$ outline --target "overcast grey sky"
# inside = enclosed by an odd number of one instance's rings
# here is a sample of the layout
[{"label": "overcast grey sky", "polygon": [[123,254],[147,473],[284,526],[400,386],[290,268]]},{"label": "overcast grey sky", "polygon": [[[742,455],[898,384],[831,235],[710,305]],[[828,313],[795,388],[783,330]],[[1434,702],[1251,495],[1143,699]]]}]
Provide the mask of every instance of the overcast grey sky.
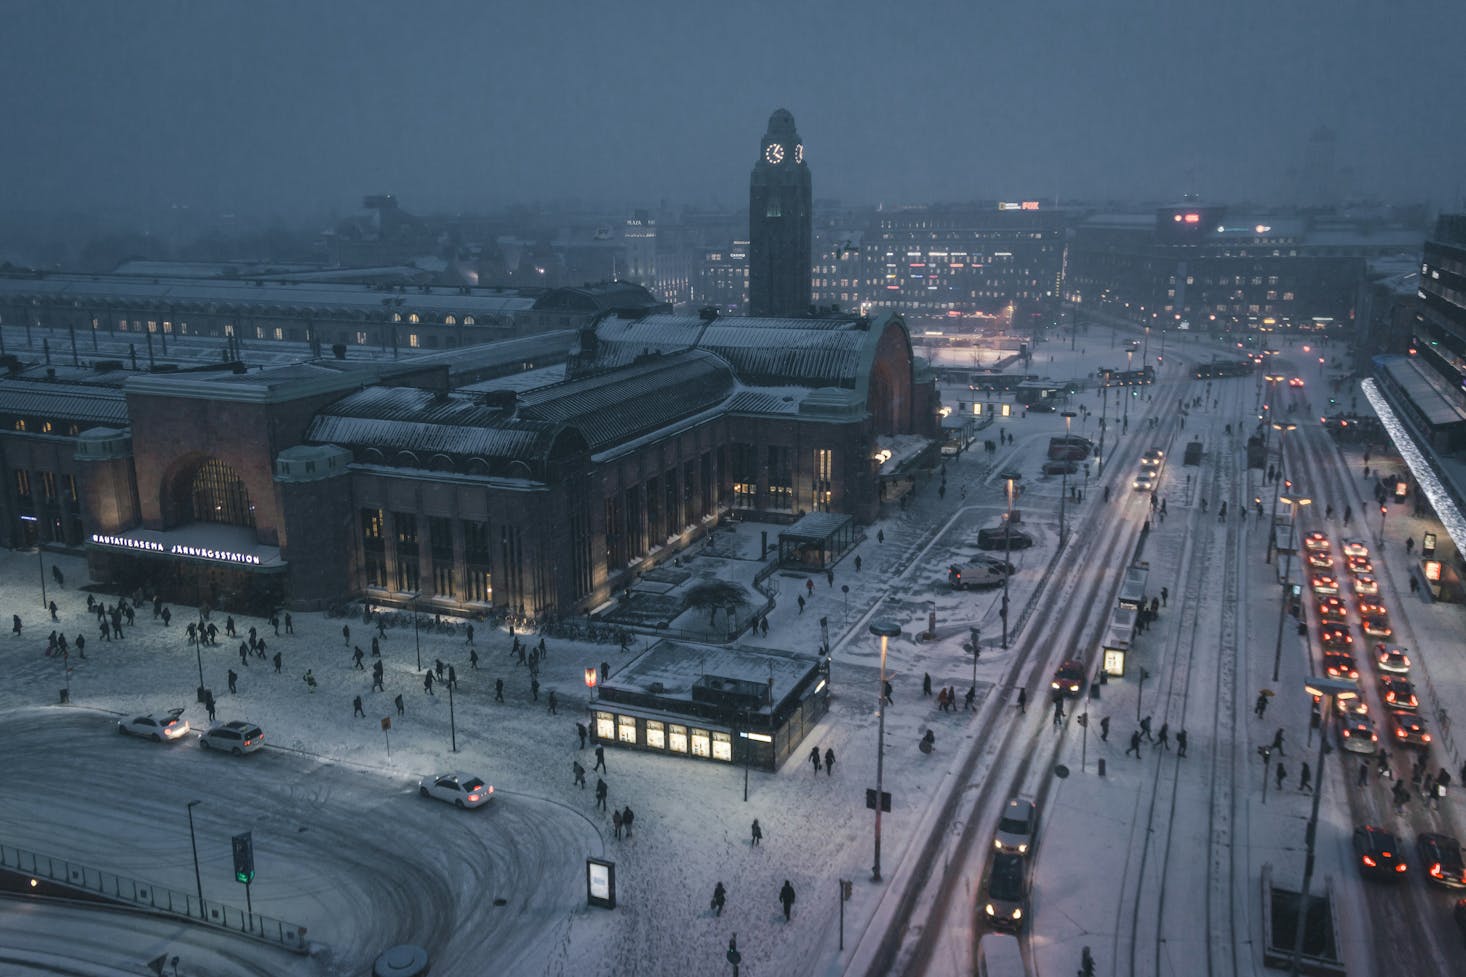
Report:
[{"label": "overcast grey sky", "polygon": [[1466,7],[1460,0],[781,0],[626,0],[621,2],[454,0],[298,0],[110,2],[7,0],[0,32],[0,81],[6,120],[0,179],[9,206],[148,210],[177,203],[249,214],[354,211],[363,193],[394,191],[409,209],[476,210],[500,204],[575,197],[616,206],[668,202],[746,206],[747,180],[769,112],[787,106],[807,145],[817,195],[857,203],[1019,197],[1162,198],[1194,190],[1213,200],[1278,199],[1312,129],[1327,124],[1338,132],[1338,161],[1359,193],[1459,207],[1465,179],[1466,135],[1459,100]]}]

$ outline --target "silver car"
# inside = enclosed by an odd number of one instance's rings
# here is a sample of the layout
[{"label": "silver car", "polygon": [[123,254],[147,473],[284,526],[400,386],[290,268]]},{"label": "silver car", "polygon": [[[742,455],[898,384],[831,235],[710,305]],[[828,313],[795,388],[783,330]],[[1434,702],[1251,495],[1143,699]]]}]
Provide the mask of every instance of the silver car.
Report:
[{"label": "silver car", "polygon": [[1026,860],[1021,856],[1009,853],[998,853],[994,855],[983,897],[983,912],[989,925],[995,928],[1016,931],[1022,928],[1027,909]]},{"label": "silver car", "polygon": [[230,753],[237,756],[259,750],[264,745],[264,735],[260,727],[251,723],[239,721],[232,721],[215,725],[200,735],[200,745],[205,749],[214,749]]},{"label": "silver car", "polygon": [[139,736],[156,742],[175,741],[188,733],[190,727],[187,720],[180,718],[184,709],[178,708],[161,715],[151,714],[142,715],[118,721],[117,726],[119,734]]},{"label": "silver car", "polygon": [[423,779],[419,784],[419,791],[422,797],[430,797],[451,803],[460,808],[475,808],[487,803],[493,796],[494,788],[476,776],[460,772],[441,774],[437,776]]},{"label": "silver car", "polygon": [[1037,805],[1033,799],[1022,795],[1009,800],[1000,818],[994,840],[994,846],[997,851],[1025,855],[1030,853],[1035,843],[1036,835]]}]

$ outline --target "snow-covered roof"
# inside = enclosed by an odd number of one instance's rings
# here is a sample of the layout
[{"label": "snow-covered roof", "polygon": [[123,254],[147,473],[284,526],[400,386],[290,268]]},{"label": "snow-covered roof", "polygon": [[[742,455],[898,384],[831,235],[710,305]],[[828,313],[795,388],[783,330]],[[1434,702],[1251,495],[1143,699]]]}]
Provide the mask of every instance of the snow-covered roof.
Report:
[{"label": "snow-covered roof", "polygon": [[125,398],[121,390],[114,387],[7,379],[0,381],[0,414],[13,416],[127,427],[128,418]]},{"label": "snow-covered roof", "polygon": [[[818,657],[768,649],[734,645],[726,647],[706,645],[664,639],[654,644],[645,652],[618,670],[600,686],[602,698],[619,693],[642,697],[653,696],[670,704],[693,704],[693,687],[706,678],[726,679],[770,689],[772,702],[776,705],[792,694],[819,664]],[[769,711],[767,700],[759,711]]]}]

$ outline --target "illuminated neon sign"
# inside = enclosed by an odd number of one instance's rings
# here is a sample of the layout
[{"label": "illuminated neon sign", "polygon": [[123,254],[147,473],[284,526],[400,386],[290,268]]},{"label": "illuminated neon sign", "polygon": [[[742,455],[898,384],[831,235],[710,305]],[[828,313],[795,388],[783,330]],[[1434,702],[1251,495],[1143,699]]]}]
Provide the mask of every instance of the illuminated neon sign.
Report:
[{"label": "illuminated neon sign", "polygon": [[255,554],[176,544],[166,545],[157,541],[143,540],[126,537],[92,534],[89,539],[93,545],[222,562],[259,566],[262,562],[259,556]]}]

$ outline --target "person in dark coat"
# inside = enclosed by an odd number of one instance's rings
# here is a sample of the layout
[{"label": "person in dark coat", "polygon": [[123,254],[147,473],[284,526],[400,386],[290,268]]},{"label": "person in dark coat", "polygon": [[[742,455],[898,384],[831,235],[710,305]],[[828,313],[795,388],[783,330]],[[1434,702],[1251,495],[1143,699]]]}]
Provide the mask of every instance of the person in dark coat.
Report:
[{"label": "person in dark coat", "polygon": [[835,755],[832,748],[827,748],[824,755],[825,769],[827,776],[832,776],[833,768],[835,764]]},{"label": "person in dark coat", "polygon": [[584,749],[587,741],[588,730],[586,726],[583,722],[577,722],[576,726],[579,739],[579,749]]},{"label": "person in dark coat", "polygon": [[365,718],[365,714],[361,697],[358,695],[353,699],[354,717],[358,716]]},{"label": "person in dark coat", "polygon": [[715,911],[715,915],[720,916],[726,900],[726,890],[722,882],[718,881],[715,886],[710,907]]},{"label": "person in dark coat", "polygon": [[424,670],[424,680],[423,685],[425,693],[431,695],[435,695],[433,690],[434,680],[433,672],[430,670]]},{"label": "person in dark coat", "polygon": [[784,914],[787,922],[791,917],[792,907],[796,898],[795,892],[790,881],[785,879],[779,893],[779,900],[783,908]]},{"label": "person in dark coat", "polygon": [[628,804],[622,812],[623,828],[626,836],[630,837],[632,828],[634,821],[634,813]]},{"label": "person in dark coat", "polygon": [[606,801],[608,792],[608,786],[604,780],[598,777],[597,786],[595,790],[596,806],[603,810],[607,809]]},{"label": "person in dark coat", "polygon": [[596,763],[593,767],[594,770],[598,770],[604,772],[608,772],[605,762],[604,747],[599,744],[595,750]]},{"label": "person in dark coat", "polygon": [[22,630],[22,624],[20,616],[15,613],[12,617],[13,626],[12,629],[14,635],[20,635]]},{"label": "person in dark coat", "polygon": [[813,768],[813,772],[817,775],[821,768],[821,753],[818,746],[811,747],[810,760]]},{"label": "person in dark coat", "polygon": [[[341,634],[342,633],[345,645],[349,647],[350,645],[350,630],[349,625],[343,625]],[[251,634],[254,634],[255,629],[251,627]]]},{"label": "person in dark coat", "polygon": [[763,833],[758,819],[754,819],[751,828],[751,846],[760,846],[763,837]]},{"label": "person in dark coat", "polygon": [[1131,734],[1129,747],[1125,750],[1125,756],[1134,753],[1138,760],[1141,756],[1140,751],[1141,735],[1138,729]]},{"label": "person in dark coat", "polygon": [[1018,691],[1017,704],[1020,714],[1026,714],[1026,700],[1027,702],[1026,688],[1021,687]]},{"label": "person in dark coat", "polygon": [[385,691],[384,686],[384,671],[382,663],[379,659],[378,661],[374,662],[373,673],[373,680],[372,689],[375,691]]},{"label": "person in dark coat", "polygon": [[232,694],[237,694],[237,689],[236,685],[238,676],[237,673],[230,669],[227,674],[227,680],[229,692]]},{"label": "person in dark coat", "polygon": [[405,715],[404,701],[402,695],[399,694],[394,697],[394,704],[396,708],[397,715],[401,716]]},{"label": "person in dark coat", "polygon": [[276,652],[273,657],[272,660],[274,667],[274,671],[277,673],[281,673],[282,659],[280,652]]},{"label": "person in dark coat", "polygon": [[574,777],[574,783],[584,790],[586,785],[586,769],[577,761],[573,761],[572,770]]},{"label": "person in dark coat", "polygon": [[495,701],[500,702],[504,702],[503,690],[504,686],[502,678],[497,678],[495,681]]},{"label": "person in dark coat", "polygon": [[1187,756],[1188,737],[1185,729],[1179,730],[1176,737],[1178,758],[1183,758]]}]

